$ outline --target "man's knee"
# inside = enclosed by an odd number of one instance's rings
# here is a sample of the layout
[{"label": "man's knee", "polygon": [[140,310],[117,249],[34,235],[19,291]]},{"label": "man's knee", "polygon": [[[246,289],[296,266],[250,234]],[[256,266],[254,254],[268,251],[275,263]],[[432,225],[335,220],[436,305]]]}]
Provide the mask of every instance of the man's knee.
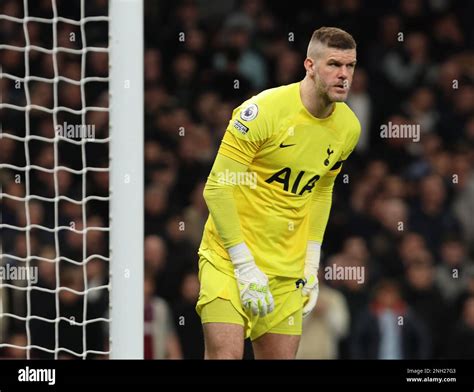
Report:
[{"label": "man's knee", "polygon": [[295,359],[300,341],[300,336],[296,335],[290,335],[267,333],[252,342],[254,351],[255,359]]}]

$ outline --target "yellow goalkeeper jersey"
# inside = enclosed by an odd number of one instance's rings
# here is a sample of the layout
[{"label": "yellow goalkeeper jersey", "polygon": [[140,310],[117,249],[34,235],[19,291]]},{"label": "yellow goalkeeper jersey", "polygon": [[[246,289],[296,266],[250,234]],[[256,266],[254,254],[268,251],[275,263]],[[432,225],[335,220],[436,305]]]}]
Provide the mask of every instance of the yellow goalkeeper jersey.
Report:
[{"label": "yellow goalkeeper jersey", "polygon": [[[311,115],[303,105],[300,96],[300,82],[266,90],[248,100],[234,110],[224,136],[218,153],[248,166],[247,178],[241,178],[234,187],[234,195],[239,217],[239,222],[245,242],[250,249],[258,266],[266,275],[302,278],[308,237],[309,219],[312,195],[317,189],[316,184],[323,176],[335,176],[341,169],[342,162],[347,158],[356,145],[360,134],[360,123],[350,108],[344,103],[336,103],[333,111],[326,119],[319,119]],[[199,253],[211,262],[221,271],[233,275],[233,266],[210,215],[205,226]]]}]

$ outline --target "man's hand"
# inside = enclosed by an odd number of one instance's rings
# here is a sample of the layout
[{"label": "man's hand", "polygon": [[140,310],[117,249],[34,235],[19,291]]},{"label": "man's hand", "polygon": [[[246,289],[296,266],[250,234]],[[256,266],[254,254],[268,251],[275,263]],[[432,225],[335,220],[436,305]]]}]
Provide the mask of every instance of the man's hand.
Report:
[{"label": "man's hand", "polygon": [[254,315],[258,314],[263,317],[274,310],[274,301],[269,288],[269,284],[267,276],[259,269],[255,263],[254,259],[245,243],[241,243],[228,249],[232,261],[237,282],[240,293],[241,302],[246,309],[250,309]]},{"label": "man's hand", "polygon": [[313,241],[308,241],[307,250],[304,273],[305,279],[305,284],[302,290],[302,295],[309,297],[308,301],[305,305],[303,309],[303,317],[307,317],[314,308],[317,302],[319,291],[318,273],[320,257],[320,251],[321,245]]}]

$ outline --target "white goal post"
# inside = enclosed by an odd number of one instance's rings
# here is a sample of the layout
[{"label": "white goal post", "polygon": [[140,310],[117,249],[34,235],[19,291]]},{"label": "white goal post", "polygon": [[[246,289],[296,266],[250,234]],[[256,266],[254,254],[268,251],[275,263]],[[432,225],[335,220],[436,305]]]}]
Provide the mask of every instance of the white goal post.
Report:
[{"label": "white goal post", "polygon": [[144,234],[143,183],[144,115],[143,63],[144,49],[143,34],[144,26],[143,0],[109,0],[109,18],[110,50],[109,58],[110,74],[110,185],[111,265],[111,329],[110,333],[111,347],[111,358],[126,358],[143,359],[144,312],[143,294],[144,266],[143,246]]}]

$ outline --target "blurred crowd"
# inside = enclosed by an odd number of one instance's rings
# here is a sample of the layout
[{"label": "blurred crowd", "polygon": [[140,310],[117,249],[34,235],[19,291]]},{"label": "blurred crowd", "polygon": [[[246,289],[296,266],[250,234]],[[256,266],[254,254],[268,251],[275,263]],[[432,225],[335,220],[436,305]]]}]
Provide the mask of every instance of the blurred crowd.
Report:
[{"label": "blurred crowd", "polygon": [[[474,4],[466,0],[406,0],[378,2],[347,0],[277,3],[261,0],[185,0],[176,2],[147,0],[145,4],[145,348],[145,358],[203,358],[203,341],[200,321],[194,310],[199,291],[196,253],[208,212],[201,192],[234,107],[264,89],[302,80],[306,47],[313,30],[321,26],[337,26],[350,32],[357,41],[358,63],[348,103],[362,122],[361,140],[336,181],[331,215],[324,239],[318,306],[305,322],[299,358],[474,358],[474,31],[471,26]],[[32,254],[54,259],[58,254],[79,262],[90,256],[84,268],[62,259],[58,271],[53,262],[39,261],[39,287],[54,288],[58,285],[84,290],[84,273],[91,288],[108,283],[108,245],[107,231],[91,230],[85,235],[61,229],[55,242],[54,234],[37,228],[31,230],[27,244]],[[23,290],[2,290],[5,309],[22,316],[56,317],[57,311],[67,319],[107,317],[108,295],[106,288],[88,292],[86,313],[83,296],[62,290],[59,295],[32,290],[30,306]],[[29,201],[29,222],[44,226],[104,227],[108,226],[108,202],[88,200],[84,213],[80,204],[59,200],[55,216],[54,202]],[[61,170],[56,175],[31,169],[29,193],[53,198],[57,193],[77,200],[89,195],[108,196],[108,172],[89,172],[84,176]],[[29,163],[52,169],[54,163],[75,169],[108,166],[107,143],[85,143],[85,163],[80,146],[58,141],[56,159],[53,143],[29,141]],[[59,346],[75,351],[107,349],[107,323],[99,321],[87,325],[87,348],[82,345],[82,327],[62,319],[59,323]],[[55,68],[52,55],[32,50],[29,55],[29,74],[52,78],[56,72],[77,81],[81,76],[80,54],[58,53]],[[81,101],[81,86],[59,81],[57,104],[76,109],[86,106],[108,107],[107,83],[85,83],[85,102]],[[87,23],[83,37],[78,26],[58,22],[58,45],[68,47],[107,46],[107,23]],[[55,325],[40,320],[30,321],[32,344],[55,349]],[[24,143],[0,137],[1,161],[23,167],[26,163]],[[2,229],[2,252],[24,257],[27,253],[26,233]],[[26,341],[25,321],[9,318],[7,323],[1,321],[2,341],[22,346]],[[25,226],[25,203],[6,198],[2,200],[2,223]],[[24,172],[3,169],[0,179],[5,193],[22,197],[26,193]],[[30,134],[54,137],[53,116],[33,109],[30,113]],[[29,82],[31,103],[52,108],[55,100],[52,83]],[[25,137],[25,113],[2,109],[3,131]],[[20,76],[25,74],[24,54],[4,49],[0,54],[3,71]],[[29,43],[50,48],[53,41],[50,24],[28,23]],[[107,53],[87,52],[85,76],[108,76]],[[0,79],[4,102],[25,106],[25,89],[9,79]],[[420,139],[381,137],[381,125],[419,126]],[[24,47],[25,41],[22,25],[2,21],[1,42]],[[85,122],[95,125],[96,139],[108,137],[108,114],[91,110]],[[365,279],[334,279],[325,272],[338,266],[362,268]],[[59,14],[77,19],[79,1],[57,1]],[[107,0],[86,1],[86,15],[107,15]],[[31,14],[51,18],[51,0],[31,2]],[[5,0],[1,12],[22,18],[23,8],[17,1]],[[58,112],[58,123],[81,123],[80,116]],[[0,353],[7,357],[23,357],[24,350],[5,349]],[[34,350],[34,356],[48,356],[44,351]],[[1,263],[22,263],[5,257]],[[74,357],[67,351],[61,357]]]}]

